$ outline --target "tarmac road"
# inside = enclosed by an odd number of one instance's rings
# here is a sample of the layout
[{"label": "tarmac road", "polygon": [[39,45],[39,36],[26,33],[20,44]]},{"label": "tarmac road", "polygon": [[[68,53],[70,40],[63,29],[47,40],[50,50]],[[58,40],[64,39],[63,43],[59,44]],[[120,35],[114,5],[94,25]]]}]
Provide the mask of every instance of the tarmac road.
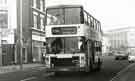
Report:
[{"label": "tarmac road", "polygon": [[21,71],[13,72],[4,74],[0,74],[0,81],[108,81],[116,75],[116,74],[130,64],[128,62],[127,60],[115,60],[113,56],[103,56],[103,62],[102,69],[100,71],[96,72],[91,72],[91,73],[86,75],[86,74],[79,72],[64,72],[60,74],[62,75],[58,76],[55,76],[54,73],[46,73],[45,68],[41,67],[36,69],[32,69]]}]

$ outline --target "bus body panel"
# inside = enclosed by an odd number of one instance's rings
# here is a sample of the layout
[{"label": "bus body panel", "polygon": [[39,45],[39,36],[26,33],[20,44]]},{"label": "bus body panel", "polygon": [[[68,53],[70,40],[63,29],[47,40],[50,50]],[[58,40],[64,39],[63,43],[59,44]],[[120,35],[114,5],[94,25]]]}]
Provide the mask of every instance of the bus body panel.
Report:
[{"label": "bus body panel", "polygon": [[[84,71],[88,72],[92,70],[96,67],[100,67],[100,66],[102,62],[101,57],[102,53],[101,47],[102,49],[102,33],[100,29],[99,31],[99,26],[95,28],[89,25],[87,24],[89,23],[81,23],[79,24],[69,24],[51,25],[47,25],[45,30],[46,32],[46,38],[48,49],[46,49],[50,52],[47,52],[46,57],[46,66],[48,67],[47,70],[50,71]],[[98,21],[92,16],[88,14],[93,21],[94,22],[98,23],[97,25],[100,25],[100,22]],[[58,9],[60,7],[59,5]],[[61,7],[64,8],[64,6]],[[92,25],[95,26],[97,26],[96,25]],[[56,41],[57,39],[57,42],[55,42]],[[70,8],[72,8],[71,6]],[[51,9],[50,7],[49,9]],[[55,43],[54,45],[54,41]],[[58,46],[60,47],[57,47]],[[54,47],[56,48],[53,48]]]}]

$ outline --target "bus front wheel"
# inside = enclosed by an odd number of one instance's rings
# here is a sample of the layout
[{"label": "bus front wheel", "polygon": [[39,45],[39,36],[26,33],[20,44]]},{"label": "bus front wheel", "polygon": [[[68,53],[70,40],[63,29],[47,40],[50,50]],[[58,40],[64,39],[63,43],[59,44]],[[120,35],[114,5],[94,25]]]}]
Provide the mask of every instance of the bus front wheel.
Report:
[{"label": "bus front wheel", "polygon": [[100,71],[101,69],[102,63],[100,59],[99,58],[97,65],[97,71]]}]

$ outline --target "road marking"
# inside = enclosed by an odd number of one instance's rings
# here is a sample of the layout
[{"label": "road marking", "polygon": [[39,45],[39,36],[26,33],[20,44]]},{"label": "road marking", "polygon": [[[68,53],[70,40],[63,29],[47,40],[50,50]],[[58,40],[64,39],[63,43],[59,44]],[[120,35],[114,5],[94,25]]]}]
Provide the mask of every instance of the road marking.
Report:
[{"label": "road marking", "polygon": [[27,78],[19,81],[26,81],[34,79],[36,79],[36,77],[31,77]]},{"label": "road marking", "polygon": [[54,72],[50,72],[52,73],[43,74],[44,77],[48,77],[49,76],[54,75]]}]

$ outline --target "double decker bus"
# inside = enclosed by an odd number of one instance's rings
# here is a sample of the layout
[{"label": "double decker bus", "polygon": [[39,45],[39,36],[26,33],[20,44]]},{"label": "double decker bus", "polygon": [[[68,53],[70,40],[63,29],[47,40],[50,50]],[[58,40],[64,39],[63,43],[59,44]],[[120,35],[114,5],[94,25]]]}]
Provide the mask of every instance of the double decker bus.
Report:
[{"label": "double decker bus", "polygon": [[93,70],[98,69],[98,71],[101,67],[102,63],[101,55],[102,57],[102,41],[101,43],[102,37],[102,33],[100,21],[99,21],[91,15],[86,11],[84,9],[82,5],[60,5],[56,6],[46,7],[46,30],[45,28],[46,35],[46,41],[47,43],[45,60],[46,66],[48,71],[56,72],[63,71],[82,71],[89,72]]}]

